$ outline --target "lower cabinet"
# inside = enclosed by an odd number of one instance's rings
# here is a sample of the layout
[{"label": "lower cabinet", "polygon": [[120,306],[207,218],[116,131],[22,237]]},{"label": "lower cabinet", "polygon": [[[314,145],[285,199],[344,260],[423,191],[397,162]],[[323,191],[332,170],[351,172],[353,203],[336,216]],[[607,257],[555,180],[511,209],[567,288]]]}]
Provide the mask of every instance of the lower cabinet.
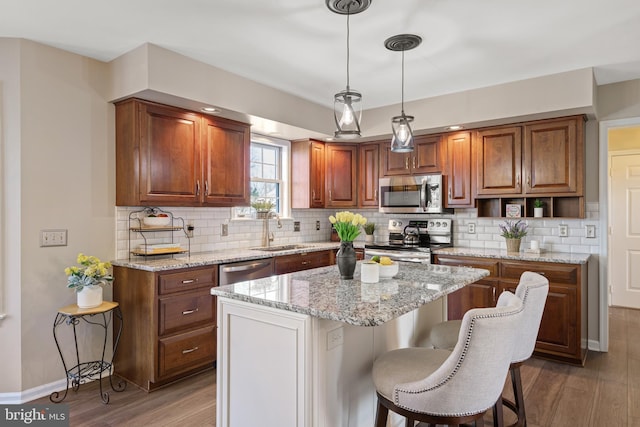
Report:
[{"label": "lower cabinet", "polygon": [[464,266],[489,269],[491,273],[489,277],[466,287],[448,296],[448,319],[460,319],[468,309],[495,305],[498,295],[505,290],[514,292],[524,271],[532,271],[544,275],[549,281],[549,291],[540,327],[534,354],[539,356],[569,363],[583,365],[586,357],[588,336],[587,325],[587,283],[586,264],[570,264],[547,262],[538,262],[442,255],[435,255],[436,263],[445,265]]},{"label": "lower cabinet", "polygon": [[157,272],[153,272],[118,266],[114,266],[113,300],[119,303],[123,314],[123,332],[114,360],[115,373],[144,390],[150,391],[199,371],[212,368],[216,359],[216,300],[210,293],[211,287],[217,286],[217,266],[212,266]]}]

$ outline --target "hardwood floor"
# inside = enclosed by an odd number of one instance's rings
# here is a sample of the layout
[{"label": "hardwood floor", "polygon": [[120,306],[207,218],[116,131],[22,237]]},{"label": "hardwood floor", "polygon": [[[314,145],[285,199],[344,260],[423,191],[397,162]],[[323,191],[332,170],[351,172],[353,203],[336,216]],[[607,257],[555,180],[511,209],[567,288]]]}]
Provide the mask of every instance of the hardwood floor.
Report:
[{"label": "hardwood floor", "polygon": [[[610,348],[608,353],[589,352],[586,364],[583,368],[532,358],[521,368],[522,379],[529,427],[588,427],[603,427],[614,426],[640,427],[640,311],[620,308],[611,308],[609,313],[610,323]],[[77,393],[71,390],[65,401],[70,406],[70,426],[215,426],[216,378],[215,371],[208,371],[151,393],[144,392],[130,385],[121,393],[112,393],[109,405],[101,404],[96,383],[83,385]],[[512,422],[513,418],[509,411],[505,410],[506,423]],[[49,404],[48,397],[31,402]],[[492,425],[489,415],[485,421],[486,426]],[[510,386],[506,386],[505,395],[510,396]]]}]

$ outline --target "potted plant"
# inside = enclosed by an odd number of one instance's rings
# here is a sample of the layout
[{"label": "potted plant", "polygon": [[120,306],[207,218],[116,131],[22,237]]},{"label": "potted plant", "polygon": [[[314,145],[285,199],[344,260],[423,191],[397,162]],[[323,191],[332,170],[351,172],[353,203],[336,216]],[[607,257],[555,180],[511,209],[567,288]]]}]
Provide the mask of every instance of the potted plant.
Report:
[{"label": "potted plant", "polygon": [[103,300],[103,288],[101,287],[114,280],[109,271],[112,265],[108,262],[103,262],[98,258],[94,256],[89,256],[79,253],[77,257],[77,262],[80,266],[73,266],[65,268],[65,273],[68,277],[68,282],[67,287],[74,290],[77,296],[77,304],[79,308],[92,308],[101,305]]},{"label": "potted plant", "polygon": [[544,203],[541,199],[536,198],[534,202],[534,217],[539,218],[543,217],[543,211]]},{"label": "potted plant", "polygon": [[270,200],[258,199],[251,203],[251,207],[256,210],[256,218],[267,218],[269,213],[276,205]]},{"label": "potted plant", "polygon": [[375,223],[371,222],[366,222],[368,223],[364,224],[363,228],[365,232],[365,242],[368,243],[373,243],[374,239],[374,234],[376,226]]},{"label": "potted plant", "polygon": [[501,232],[501,236],[505,238],[507,248],[507,252],[519,252],[520,248],[521,239],[527,235],[527,231],[528,225],[521,220],[515,221],[510,220],[506,220],[504,224],[499,225]]}]

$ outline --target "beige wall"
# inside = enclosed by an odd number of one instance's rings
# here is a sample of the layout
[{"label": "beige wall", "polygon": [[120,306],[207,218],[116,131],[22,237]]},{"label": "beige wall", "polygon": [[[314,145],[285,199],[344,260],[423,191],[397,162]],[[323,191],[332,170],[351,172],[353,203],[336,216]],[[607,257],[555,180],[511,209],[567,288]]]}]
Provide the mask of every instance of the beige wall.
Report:
[{"label": "beige wall", "polygon": [[599,120],[609,120],[636,117],[640,117],[640,79],[629,81],[605,85],[598,87],[597,98],[597,108]]},{"label": "beige wall", "polygon": [[[18,55],[6,56],[15,70],[19,70],[18,90],[11,98],[5,91],[3,102],[18,110],[18,116],[6,123],[9,134],[3,166],[7,168],[5,176],[8,193],[5,200],[9,229],[20,232],[18,236],[9,236],[2,253],[14,258],[5,263],[10,276],[9,319],[19,322],[19,336],[10,338],[20,350],[4,353],[9,346],[3,345],[0,392],[14,392],[28,389],[65,378],[51,332],[51,328],[57,309],[75,301],[75,294],[66,288],[65,266],[74,265],[77,252],[83,252],[110,260],[115,252],[114,235],[115,231],[114,187],[115,183],[114,110],[105,97],[106,65],[80,56],[26,41],[4,41],[18,51]],[[39,248],[39,231],[53,228],[68,229],[68,247]],[[98,335],[81,331],[81,347],[96,348]],[[11,329],[11,323],[6,320],[0,325],[0,335]],[[62,339],[66,348],[69,344],[68,336]],[[4,378],[14,378],[9,384]]]},{"label": "beige wall", "polygon": [[627,127],[625,128],[620,128],[610,129],[608,132],[608,145],[609,151],[634,150],[640,149],[640,127]]}]

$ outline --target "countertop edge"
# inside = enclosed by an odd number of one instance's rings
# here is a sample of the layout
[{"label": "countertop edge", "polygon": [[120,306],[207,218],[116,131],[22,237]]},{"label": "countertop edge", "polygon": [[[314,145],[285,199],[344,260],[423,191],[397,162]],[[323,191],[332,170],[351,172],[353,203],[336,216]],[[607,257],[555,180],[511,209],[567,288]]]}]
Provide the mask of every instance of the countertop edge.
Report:
[{"label": "countertop edge", "polygon": [[591,254],[585,253],[543,252],[539,254],[522,252],[512,253],[502,249],[468,248],[470,247],[453,247],[433,250],[432,252],[437,255],[463,256],[513,260],[523,261],[556,263],[575,264],[586,264],[589,260]]}]

